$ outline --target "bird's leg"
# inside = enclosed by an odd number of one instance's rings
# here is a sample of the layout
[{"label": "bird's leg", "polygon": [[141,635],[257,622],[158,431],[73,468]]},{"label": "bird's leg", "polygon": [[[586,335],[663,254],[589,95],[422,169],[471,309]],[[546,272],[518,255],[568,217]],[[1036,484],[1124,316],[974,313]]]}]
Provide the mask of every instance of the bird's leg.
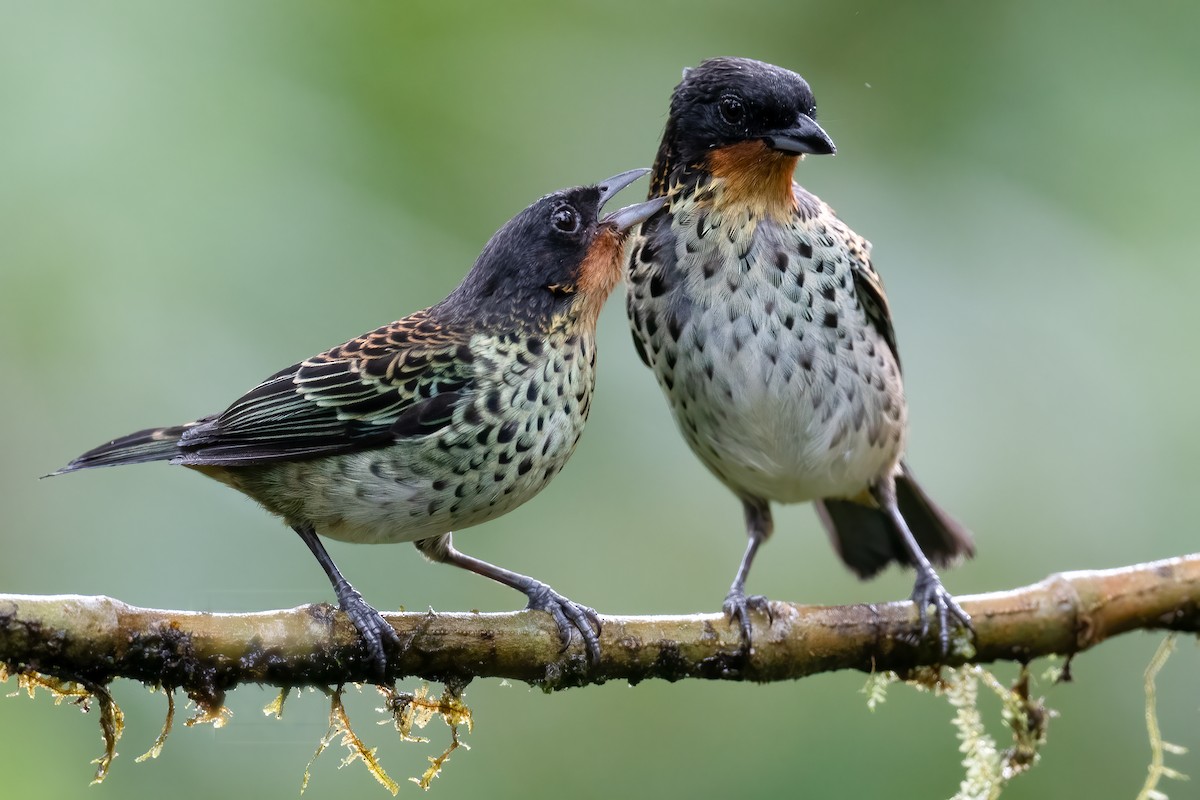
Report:
[{"label": "bird's leg", "polygon": [[393,628],[382,617],[342,575],[329,555],[312,526],[292,526],[312,552],[328,576],[336,594],[341,610],[345,612],[363,638],[377,678],[385,681],[387,666],[387,646],[398,651],[402,649],[401,641]]},{"label": "bird's leg", "polygon": [[730,620],[739,624],[747,652],[751,647],[751,629],[750,610],[769,610],[766,597],[759,595],[747,597],[744,589],[750,568],[759,546],[769,538],[773,530],[773,522],[768,502],[761,500],[743,500],[748,543],[733,582],[723,604],[723,610]]},{"label": "bird's leg", "polygon": [[555,591],[549,585],[527,576],[497,566],[465,554],[453,547],[451,532],[417,541],[415,547],[430,560],[459,567],[501,583],[525,594],[529,600],[526,608],[550,613],[557,624],[564,649],[569,645],[573,629],[581,635],[592,665],[598,664],[600,659],[600,644],[598,634],[600,627],[599,617],[593,609],[576,603]]},{"label": "bird's leg", "polygon": [[926,638],[929,629],[928,606],[934,605],[940,626],[939,637],[943,657],[949,653],[950,633],[949,617],[953,616],[957,623],[969,631],[973,631],[970,617],[943,586],[939,577],[917,542],[900,512],[896,498],[894,478],[888,476],[875,484],[871,489],[871,493],[899,534],[917,575],[911,598],[917,607],[921,628],[921,639]]}]

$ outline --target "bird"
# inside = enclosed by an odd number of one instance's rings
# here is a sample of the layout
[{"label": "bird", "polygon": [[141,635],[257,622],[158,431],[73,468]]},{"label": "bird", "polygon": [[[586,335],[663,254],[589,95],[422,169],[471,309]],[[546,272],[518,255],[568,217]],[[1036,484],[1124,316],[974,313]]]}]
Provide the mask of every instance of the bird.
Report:
[{"label": "bird", "polygon": [[339,603],[365,642],[367,665],[381,678],[387,674],[389,653],[403,649],[395,631],[341,574],[319,537],[358,543],[412,542],[427,559],[464,568],[525,593],[529,608],[551,613],[566,648],[577,631],[593,664],[599,659],[599,615],[537,580],[469,556],[455,548],[452,532],[494,519],[531,499],[561,470],[576,447],[589,412],[595,375],[597,317],[604,302],[623,274],[624,244],[632,228],[665,205],[659,198],[599,216],[608,199],[650,171],[637,168],[598,183],[549,193],[520,212],[493,235],[461,283],[442,301],[276,372],[217,414],[178,426],[145,429],[113,440],[75,458],[54,475],[95,467],[162,461],[187,467],[244,493],[295,530],[327,574]]},{"label": "bird", "polygon": [[975,553],[972,534],[926,495],[906,463],[907,409],[895,332],[884,287],[870,260],[871,244],[844,224],[827,204],[795,182],[793,172],[804,155],[833,155],[835,143],[816,121],[816,103],[808,83],[794,71],[748,58],[717,56],[687,70],[673,92],[666,124],[652,170],[649,197],[666,197],[668,206],[645,221],[629,240],[627,263],[627,311],[637,352],[656,377],[684,439],[708,470],[742,501],[748,543],[722,608],[750,648],[750,610],[769,608],[764,597],[745,595],[745,583],[755,555],[774,530],[770,503],[812,503],[841,560],[864,580],[894,561],[916,568],[914,591],[922,640],[929,635],[928,606],[935,607],[943,653],[948,652],[951,621],[970,630],[970,618],[944,587],[933,565],[947,565]]}]

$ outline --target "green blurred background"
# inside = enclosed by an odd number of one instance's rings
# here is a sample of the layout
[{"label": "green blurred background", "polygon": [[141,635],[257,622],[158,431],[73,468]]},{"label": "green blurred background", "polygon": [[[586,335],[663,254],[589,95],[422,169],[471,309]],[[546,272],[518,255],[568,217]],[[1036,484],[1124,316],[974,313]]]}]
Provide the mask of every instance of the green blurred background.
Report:
[{"label": "green blurred background", "polygon": [[[911,463],[935,496],[977,532],[979,558],[944,577],[956,594],[1018,587],[1058,570],[1114,566],[1194,551],[1200,378],[1194,353],[1200,112],[1199,6],[1194,3],[771,3],[610,3],[205,2],[1,3],[0,64],[0,592],[104,594],[156,607],[245,611],[333,599],[325,578],[294,534],[234,492],[161,464],[37,481],[84,449],[134,429],[212,413],[279,367],[437,300],[456,284],[492,231],[540,194],[650,163],[680,69],[713,54],[749,55],[797,69],[811,81],[839,156],[805,162],[798,177],[872,241],[896,314],[912,409]],[[768,686],[704,683],[611,685],[552,696],[489,679],[468,689],[478,727],[433,788],[438,797],[772,796],[934,798],[953,795],[961,772],[947,704],[900,689],[873,715],[859,692],[864,676],[845,673]],[[620,299],[601,319],[601,374],[589,430],[568,469],[541,497],[507,517],[458,537],[467,552],[532,574],[607,614],[716,611],[744,546],[739,505],[692,459],[630,343]],[[260,714],[271,693],[248,687],[230,697],[235,716],[223,731],[178,728],[157,762],[133,764],[160,726],[164,699],[124,682],[115,687],[129,724],[112,776],[101,789],[86,788],[99,744],[95,716],[22,698],[0,699],[0,794],[9,797],[294,797],[328,709],[317,694],[292,700],[281,723]],[[1159,638],[1133,634],[1077,659],[1074,683],[1047,689],[1055,718],[1041,766],[1011,786],[1006,798],[1133,797],[1148,764],[1141,673]],[[750,588],[776,598],[827,604],[904,598],[912,577],[895,571],[864,585],[840,567],[807,506],[784,509]],[[424,563],[410,546],[376,549],[332,543],[334,558],[377,607],[509,610],[521,598],[471,575]],[[1160,679],[1163,734],[1193,751],[1168,763],[1200,779],[1197,649],[1186,641]],[[411,747],[372,723],[376,699],[365,693],[350,709],[395,778],[418,774],[443,742]],[[336,750],[317,763],[307,797],[384,796],[360,767],[338,771]]]}]

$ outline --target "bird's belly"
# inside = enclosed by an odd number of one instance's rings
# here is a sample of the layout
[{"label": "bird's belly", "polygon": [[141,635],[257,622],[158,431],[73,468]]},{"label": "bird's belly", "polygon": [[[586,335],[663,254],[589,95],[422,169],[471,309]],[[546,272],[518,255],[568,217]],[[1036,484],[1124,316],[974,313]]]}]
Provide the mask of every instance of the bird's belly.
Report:
[{"label": "bird's belly", "polygon": [[664,390],[685,439],[707,467],[739,495],[795,503],[824,497],[855,497],[897,464],[904,447],[906,415],[899,365],[886,333],[871,316],[874,298],[860,292],[857,270],[869,271],[867,244],[842,225],[826,206],[794,186],[795,212],[778,216],[757,207],[739,195],[727,196],[725,182],[715,179],[708,186],[672,197],[671,216],[656,227],[648,224],[631,252],[628,309],[637,342]]},{"label": "bird's belly", "polygon": [[591,391],[590,370],[585,370],[567,383],[574,388],[560,396],[549,386],[552,396],[536,396],[521,383],[519,391],[504,391],[500,414],[489,422],[482,410],[476,416],[484,421],[475,425],[453,425],[434,435],[403,440],[387,447],[315,459],[232,469],[225,480],[292,524],[309,524],[324,537],[359,543],[388,543],[414,541],[483,523],[512,510],[537,494],[564,467],[582,432]]},{"label": "bird's belly", "polygon": [[705,347],[681,346],[676,356],[669,395],[676,418],[689,444],[709,469],[739,494],[786,502],[801,502],[819,498],[855,496],[897,463],[904,445],[905,413],[898,373],[867,357],[866,330],[855,346],[856,333],[822,330],[820,326],[793,325],[791,330],[772,317],[743,318],[730,322],[724,311],[692,319],[691,335],[704,337]]},{"label": "bird's belly", "polygon": [[539,469],[517,474],[515,460],[503,466],[496,457],[461,461],[456,469],[432,471],[414,463],[410,453],[391,453],[386,450],[364,454],[348,464],[348,480],[331,483],[321,494],[309,498],[304,511],[321,535],[334,539],[362,543],[389,543],[414,541],[477,525],[505,514],[535,496],[566,461],[565,456],[539,462]]}]

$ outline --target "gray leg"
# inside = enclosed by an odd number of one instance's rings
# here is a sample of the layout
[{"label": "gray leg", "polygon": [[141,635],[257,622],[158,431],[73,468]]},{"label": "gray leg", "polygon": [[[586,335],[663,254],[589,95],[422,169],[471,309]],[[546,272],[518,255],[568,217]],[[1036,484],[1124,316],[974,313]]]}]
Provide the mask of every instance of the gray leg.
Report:
[{"label": "gray leg", "polygon": [[419,551],[432,561],[456,566],[483,576],[522,592],[528,597],[527,608],[551,613],[558,627],[564,648],[569,645],[572,631],[578,631],[583,640],[591,662],[598,665],[600,657],[600,645],[598,634],[600,627],[599,617],[593,609],[576,603],[556,592],[548,585],[532,578],[497,566],[465,554],[453,547],[451,532],[438,536],[414,542]]},{"label": "gray leg", "polygon": [[731,587],[723,604],[723,610],[730,620],[739,624],[747,650],[751,645],[751,631],[750,610],[767,610],[767,600],[764,596],[758,595],[747,597],[745,593],[745,585],[753,560],[760,545],[769,538],[773,530],[773,524],[769,504],[762,500],[743,500],[748,543]]},{"label": "gray leg", "polygon": [[292,526],[315,556],[329,578],[336,594],[340,607],[347,615],[358,630],[364,641],[377,678],[386,680],[387,660],[387,646],[399,651],[402,647],[400,640],[394,630],[382,617],[341,574],[311,526]]},{"label": "gray leg", "polygon": [[911,600],[917,605],[921,629],[921,637],[926,638],[929,629],[928,606],[934,605],[940,627],[939,634],[942,656],[949,653],[950,630],[949,619],[952,615],[957,623],[968,630],[972,630],[970,617],[944,588],[937,574],[915,539],[898,508],[894,479],[890,476],[879,481],[872,489],[872,494],[895,528],[917,573]]}]

